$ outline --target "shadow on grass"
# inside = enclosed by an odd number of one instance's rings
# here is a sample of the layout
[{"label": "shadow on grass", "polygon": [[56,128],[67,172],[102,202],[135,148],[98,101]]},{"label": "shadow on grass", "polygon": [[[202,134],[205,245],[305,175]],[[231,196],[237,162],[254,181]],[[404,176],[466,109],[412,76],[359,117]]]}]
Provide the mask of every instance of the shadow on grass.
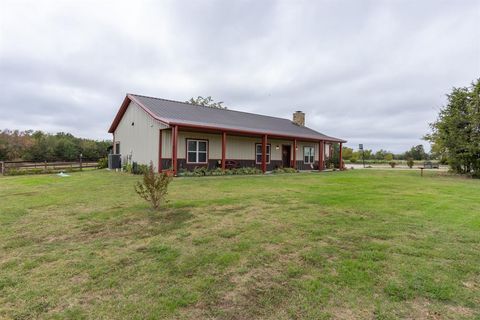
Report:
[{"label": "shadow on grass", "polygon": [[192,214],[189,208],[184,207],[180,209],[174,208],[162,208],[161,210],[157,211],[148,208],[149,231],[153,234],[158,234],[163,233],[170,232],[174,230],[182,228],[187,222],[194,218],[194,214]]}]

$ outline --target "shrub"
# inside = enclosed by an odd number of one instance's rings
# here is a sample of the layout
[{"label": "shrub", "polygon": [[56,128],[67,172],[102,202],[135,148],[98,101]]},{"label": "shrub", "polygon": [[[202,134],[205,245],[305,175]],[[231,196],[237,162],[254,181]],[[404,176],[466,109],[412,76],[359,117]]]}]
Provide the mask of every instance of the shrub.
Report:
[{"label": "shrub", "polygon": [[165,173],[157,174],[154,170],[152,161],[149,166],[147,171],[143,175],[143,182],[138,182],[135,186],[135,190],[138,195],[142,198],[151,203],[153,209],[158,210],[160,206],[165,200],[166,194],[167,196],[168,186],[172,179],[173,178]]},{"label": "shrub", "polygon": [[396,162],[392,161],[390,163],[389,161],[389,166],[390,164],[391,168],[395,168],[396,164]]},{"label": "shrub", "polygon": [[122,168],[123,170],[124,171],[128,173],[131,173],[132,171],[132,164],[128,163],[126,164],[124,164]]},{"label": "shrub", "polygon": [[295,173],[298,172],[296,169],[292,168],[278,168],[274,170],[273,171],[274,174],[291,173]]},{"label": "shrub", "polygon": [[210,172],[211,175],[216,176],[224,175],[227,173],[225,172],[220,168],[217,168],[211,171]]},{"label": "shrub", "polygon": [[246,175],[261,174],[262,172],[261,170],[255,167],[241,167],[243,168],[232,169],[232,174],[237,175]]},{"label": "shrub", "polygon": [[412,168],[414,164],[414,160],[411,158],[410,157],[407,161],[407,166],[410,168]]},{"label": "shrub", "polygon": [[179,172],[179,176],[188,177],[214,176],[231,175],[247,175],[260,174],[263,172],[259,169],[254,167],[246,167],[230,169],[223,170],[220,168],[216,168],[211,170],[206,167],[198,167],[191,171],[183,169]]},{"label": "shrub", "polygon": [[106,157],[102,158],[100,158],[98,162],[97,167],[99,169],[103,169],[108,167],[108,158]]},{"label": "shrub", "polygon": [[136,175],[140,175],[145,173],[148,172],[149,168],[147,165],[141,164],[140,165],[136,162],[133,162],[131,169],[131,173]]}]

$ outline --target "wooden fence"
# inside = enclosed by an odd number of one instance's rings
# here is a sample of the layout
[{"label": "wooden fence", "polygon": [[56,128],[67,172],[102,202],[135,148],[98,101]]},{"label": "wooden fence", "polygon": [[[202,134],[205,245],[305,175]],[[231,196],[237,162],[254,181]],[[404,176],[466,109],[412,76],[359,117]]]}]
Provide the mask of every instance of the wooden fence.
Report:
[{"label": "wooden fence", "polygon": [[63,171],[72,171],[81,170],[85,168],[95,168],[98,166],[98,162],[88,161],[62,162],[47,162],[13,161],[5,161],[0,163],[0,175],[17,174],[42,173],[58,172]]}]

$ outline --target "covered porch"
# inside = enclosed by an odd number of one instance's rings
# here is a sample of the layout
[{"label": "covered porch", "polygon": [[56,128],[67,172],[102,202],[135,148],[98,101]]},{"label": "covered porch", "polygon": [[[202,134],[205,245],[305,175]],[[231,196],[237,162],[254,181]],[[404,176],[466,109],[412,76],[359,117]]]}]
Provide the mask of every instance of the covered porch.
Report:
[{"label": "covered porch", "polygon": [[176,176],[179,170],[192,170],[197,167],[220,168],[225,171],[234,163],[242,167],[257,167],[264,173],[273,169],[283,167],[290,167],[299,170],[317,170],[322,171],[326,169],[327,162],[331,163],[333,156],[333,144],[339,144],[339,155],[336,167],[343,169],[342,152],[342,142],[323,139],[313,139],[301,137],[267,134],[259,132],[232,130],[220,130],[216,128],[210,128],[203,126],[172,124],[169,128],[160,130],[158,168],[159,172],[171,169]]}]

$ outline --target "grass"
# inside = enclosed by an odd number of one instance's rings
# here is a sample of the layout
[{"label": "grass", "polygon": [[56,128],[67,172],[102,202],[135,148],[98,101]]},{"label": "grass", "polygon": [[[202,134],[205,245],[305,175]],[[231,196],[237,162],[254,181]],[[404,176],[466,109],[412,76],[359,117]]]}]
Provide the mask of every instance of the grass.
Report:
[{"label": "grass", "polygon": [[76,173],[66,179],[51,175],[0,178],[0,318],[96,319],[105,318],[157,319],[162,318],[197,319],[206,318],[229,319],[371,319],[411,318],[416,319],[470,319],[480,315],[480,181],[429,173],[422,178],[417,171],[355,171],[271,176],[242,176],[175,179],[171,186],[168,204],[160,214],[153,214],[132,189],[138,177],[104,171]]}]

